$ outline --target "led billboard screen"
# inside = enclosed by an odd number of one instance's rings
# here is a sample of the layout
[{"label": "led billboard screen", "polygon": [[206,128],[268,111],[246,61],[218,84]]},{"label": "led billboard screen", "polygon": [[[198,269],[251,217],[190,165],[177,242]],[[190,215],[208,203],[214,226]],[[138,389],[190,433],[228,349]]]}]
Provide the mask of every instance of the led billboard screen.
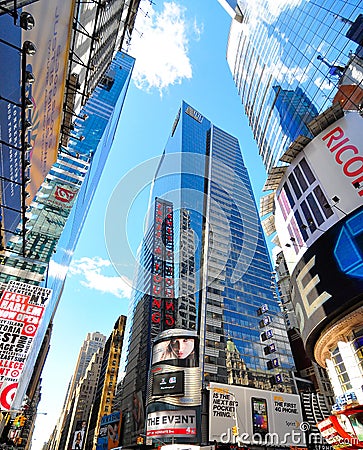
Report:
[{"label": "led billboard screen", "polygon": [[290,273],[292,272],[303,253],[327,230],[362,204],[363,188],[363,147],[361,139],[361,130],[363,121],[358,113],[350,112],[349,114],[331,124],[303,148],[293,160],[287,169],[276,192],[275,207],[275,225]]},{"label": "led billboard screen", "polygon": [[[300,399],[298,395],[254,389],[250,388],[216,383],[210,383],[209,432],[209,440],[224,443],[238,443],[239,447],[253,444],[257,445],[292,446],[305,446],[305,437],[300,428],[302,417]],[[238,433],[233,433],[234,429]]]},{"label": "led billboard screen", "polygon": [[350,307],[357,308],[363,301],[363,206],[341,220],[321,236],[306,252],[298,263],[291,276],[292,294],[292,300],[299,324],[300,332],[308,352],[313,356],[313,345],[320,334],[320,330],[328,323],[340,316],[342,317],[348,312]]},{"label": "led billboard screen", "polygon": [[183,335],[183,330],[176,330],[176,332],[171,336],[155,343],[153,349],[152,364],[161,363],[168,363],[176,366],[189,367],[194,367],[198,366],[198,340],[196,337],[192,336]]},{"label": "led billboard screen", "polygon": [[152,387],[152,395],[184,395],[184,371],[179,371],[177,372],[173,372],[161,373],[153,374]]},{"label": "led billboard screen", "polygon": [[192,410],[176,410],[172,411],[157,411],[147,414],[147,428],[146,437],[161,437],[165,436],[184,437],[191,437],[196,435],[196,412]]}]

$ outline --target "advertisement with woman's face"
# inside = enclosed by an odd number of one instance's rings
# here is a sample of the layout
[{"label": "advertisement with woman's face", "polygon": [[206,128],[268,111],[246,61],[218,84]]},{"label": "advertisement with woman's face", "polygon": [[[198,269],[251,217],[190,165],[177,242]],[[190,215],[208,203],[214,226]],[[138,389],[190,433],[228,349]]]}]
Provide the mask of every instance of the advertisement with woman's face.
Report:
[{"label": "advertisement with woman's face", "polygon": [[170,364],[185,367],[194,367],[198,364],[196,339],[193,337],[178,337],[176,336],[166,340],[155,344],[153,348],[153,353],[152,364],[166,361],[170,361]]}]

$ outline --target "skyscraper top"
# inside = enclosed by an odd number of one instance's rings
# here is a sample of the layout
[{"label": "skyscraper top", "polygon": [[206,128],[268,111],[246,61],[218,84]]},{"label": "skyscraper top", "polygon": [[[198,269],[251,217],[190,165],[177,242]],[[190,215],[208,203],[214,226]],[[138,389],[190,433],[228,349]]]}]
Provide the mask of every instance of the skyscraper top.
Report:
[{"label": "skyscraper top", "polygon": [[[302,0],[271,2],[251,0],[237,1],[219,1],[233,18],[228,41],[227,58],[230,68],[266,169],[280,164],[279,159],[295,137],[300,134],[306,135],[307,125],[312,118],[312,113],[317,115],[339,100],[340,96],[347,92],[347,86],[362,86],[362,75],[359,80],[354,77],[352,67],[357,66],[361,47],[357,46],[357,32],[352,33],[360,27],[355,22],[359,16],[360,0],[347,1],[341,0],[332,2],[325,0],[317,2]],[[348,107],[358,109],[358,102],[352,102]],[[287,92],[296,92],[288,98]],[[298,89],[305,94],[299,96]],[[281,89],[272,89],[278,85]]]}]

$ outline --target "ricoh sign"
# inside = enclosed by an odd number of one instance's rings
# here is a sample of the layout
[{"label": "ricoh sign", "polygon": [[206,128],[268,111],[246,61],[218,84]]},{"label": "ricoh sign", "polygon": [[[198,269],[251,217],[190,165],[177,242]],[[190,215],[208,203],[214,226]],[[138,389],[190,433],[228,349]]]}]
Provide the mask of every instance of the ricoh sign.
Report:
[{"label": "ricoh sign", "polygon": [[[329,202],[333,204],[332,197],[339,196],[339,208],[346,214],[350,213],[362,204],[363,190],[363,144],[362,140],[363,118],[357,113],[351,112],[328,127],[307,145],[296,160],[297,164],[304,156],[312,169],[323,190],[326,194]],[[295,160],[291,165],[295,167]]]},{"label": "ricoh sign", "polygon": [[344,130],[341,126],[336,126],[321,138],[325,143],[337,164],[341,166],[342,172],[348,179],[357,191],[356,191],[359,196],[363,196],[363,151],[357,146],[351,143],[351,141]]}]

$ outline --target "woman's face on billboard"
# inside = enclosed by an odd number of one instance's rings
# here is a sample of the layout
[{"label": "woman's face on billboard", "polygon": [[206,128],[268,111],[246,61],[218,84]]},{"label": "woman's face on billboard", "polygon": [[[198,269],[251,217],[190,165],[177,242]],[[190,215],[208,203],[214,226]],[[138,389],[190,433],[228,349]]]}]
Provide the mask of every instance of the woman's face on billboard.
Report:
[{"label": "woman's face on billboard", "polygon": [[170,342],[170,348],[177,358],[182,359],[186,358],[193,352],[194,348],[194,339],[183,338],[179,338],[177,339],[172,339]]}]

